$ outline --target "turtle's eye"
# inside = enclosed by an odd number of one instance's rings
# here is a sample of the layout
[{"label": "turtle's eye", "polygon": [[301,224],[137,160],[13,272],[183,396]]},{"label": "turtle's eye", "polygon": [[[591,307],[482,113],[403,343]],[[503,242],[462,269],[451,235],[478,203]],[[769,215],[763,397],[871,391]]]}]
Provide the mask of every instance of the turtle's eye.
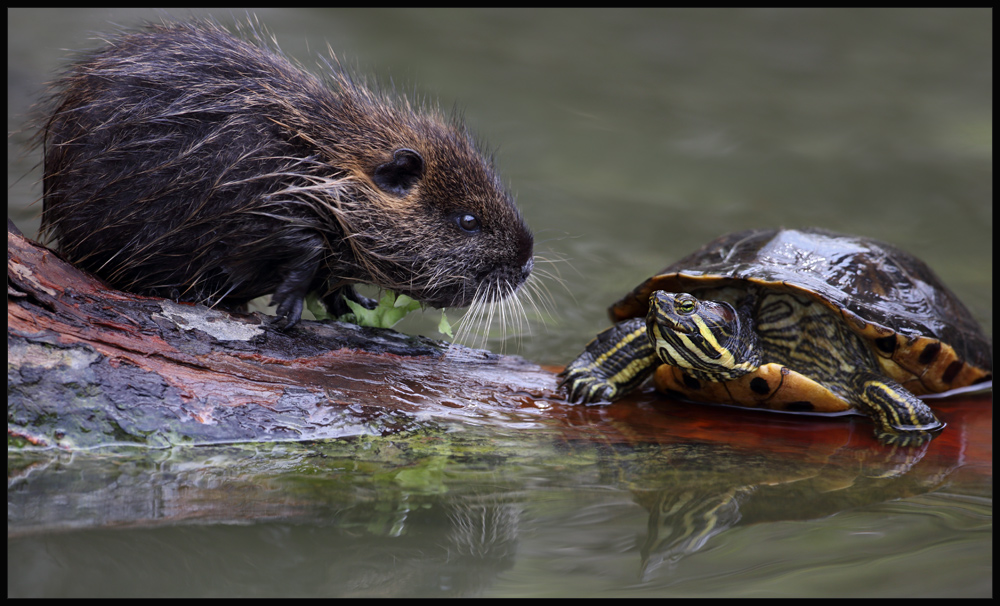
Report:
[{"label": "turtle's eye", "polygon": [[675,308],[678,313],[685,315],[689,315],[695,312],[697,301],[690,297],[684,297],[676,299]]}]

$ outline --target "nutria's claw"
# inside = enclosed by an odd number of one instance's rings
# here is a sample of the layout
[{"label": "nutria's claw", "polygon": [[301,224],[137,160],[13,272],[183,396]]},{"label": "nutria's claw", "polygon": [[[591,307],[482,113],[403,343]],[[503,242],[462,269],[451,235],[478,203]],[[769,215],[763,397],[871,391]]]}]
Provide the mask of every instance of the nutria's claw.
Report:
[{"label": "nutria's claw", "polygon": [[329,314],[335,318],[338,318],[346,314],[354,312],[345,301],[352,301],[370,310],[377,306],[378,301],[364,296],[358,293],[353,286],[345,286],[336,290],[324,297],[323,302]]},{"label": "nutria's claw", "polygon": [[[290,296],[277,303],[276,314],[269,323],[274,326],[284,331],[289,330],[299,323],[304,305],[304,298],[296,296]],[[272,303],[276,302],[272,297]]]}]

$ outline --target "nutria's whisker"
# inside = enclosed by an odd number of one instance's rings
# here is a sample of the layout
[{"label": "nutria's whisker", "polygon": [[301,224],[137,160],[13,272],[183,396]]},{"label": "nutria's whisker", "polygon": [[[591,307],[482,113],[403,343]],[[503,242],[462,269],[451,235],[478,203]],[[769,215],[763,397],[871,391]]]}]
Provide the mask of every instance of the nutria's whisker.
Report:
[{"label": "nutria's whisker", "polygon": [[[552,272],[535,270],[529,278],[519,285],[505,284],[491,284],[488,291],[479,292],[457,324],[454,341],[475,348],[485,348],[488,340],[496,336],[500,341],[500,350],[505,351],[509,337],[516,337],[516,347],[520,348],[521,340],[525,334],[531,334],[533,322],[529,317],[528,308],[532,310],[532,317],[544,323],[553,317],[554,299],[540,276],[552,276]],[[500,335],[492,335],[495,320]],[[551,263],[548,259],[536,257],[537,262]],[[557,278],[556,282],[562,284],[561,280]]]}]

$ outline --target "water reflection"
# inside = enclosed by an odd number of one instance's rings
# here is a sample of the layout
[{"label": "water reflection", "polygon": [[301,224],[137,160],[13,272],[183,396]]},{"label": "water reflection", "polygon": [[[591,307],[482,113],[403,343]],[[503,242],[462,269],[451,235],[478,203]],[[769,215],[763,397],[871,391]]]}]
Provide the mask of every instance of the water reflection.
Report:
[{"label": "water reflection", "polygon": [[[735,527],[768,522],[819,519],[848,510],[929,492],[940,486],[956,469],[989,461],[989,396],[979,396],[982,407],[967,404],[950,411],[953,434],[933,447],[896,448],[879,445],[866,432],[868,427],[858,419],[829,419],[779,418],[766,414],[741,414],[736,410],[677,405],[651,399],[641,401],[636,412],[586,410],[576,425],[592,424],[599,415],[605,427],[597,461],[606,479],[629,490],[633,498],[648,514],[647,530],[639,545],[641,577],[667,573],[671,565],[703,548],[711,539]],[[724,416],[708,418],[701,416],[721,411]],[[667,563],[666,571],[655,572]]]},{"label": "water reflection", "polygon": [[804,452],[798,457],[744,451],[727,445],[693,443],[658,447],[640,455],[650,477],[636,478],[632,496],[649,514],[646,536],[639,548],[644,579],[662,565],[672,563],[699,550],[712,538],[738,525],[788,520],[821,518],[848,509],[932,490],[946,474],[940,473],[923,473],[904,479],[905,475],[922,456],[925,449],[859,449],[846,445],[841,449]]},{"label": "water reflection", "polygon": [[[953,430],[921,449],[889,449],[876,444],[864,420],[785,420],[778,415],[735,411],[723,418],[706,419],[704,406],[675,405],[652,396],[647,400],[611,408],[555,408],[552,424],[505,442],[496,434],[415,432],[409,435],[269,446],[220,446],[159,451],[124,450],[55,455],[51,453],[10,453],[8,484],[8,548],[16,594],[22,567],[46,571],[44,553],[60,553],[60,566],[51,574],[91,579],[75,586],[74,595],[90,595],[80,588],[96,583],[95,595],[149,593],[134,581],[146,567],[174,571],[177,549],[190,567],[249,576],[233,595],[269,595],[291,585],[300,595],[427,596],[480,594],[508,570],[534,560],[609,563],[624,557],[632,562],[621,584],[669,576],[686,557],[721,541],[728,531],[748,524],[821,518],[852,509],[931,491],[984,448],[974,428],[990,415],[988,406],[966,406],[946,414]],[[96,571],[87,558],[94,548],[115,564]],[[164,588],[162,595],[178,595],[177,589]],[[89,549],[68,548],[83,540]]]}]

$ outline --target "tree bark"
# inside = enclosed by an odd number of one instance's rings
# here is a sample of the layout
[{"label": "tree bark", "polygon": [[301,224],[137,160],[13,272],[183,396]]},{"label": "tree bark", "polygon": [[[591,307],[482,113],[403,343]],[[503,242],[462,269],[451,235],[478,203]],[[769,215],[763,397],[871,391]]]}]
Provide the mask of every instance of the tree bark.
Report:
[{"label": "tree bark", "polygon": [[153,446],[231,442],[320,439],[368,434],[381,435],[462,416],[479,407],[518,408],[555,395],[558,381],[553,373],[518,357],[506,356],[386,330],[333,322],[303,322],[288,333],[272,328],[261,313],[239,314],[117,291],[61,259],[58,254],[27,239],[8,220],[8,441],[75,448],[117,443],[132,443]]}]

